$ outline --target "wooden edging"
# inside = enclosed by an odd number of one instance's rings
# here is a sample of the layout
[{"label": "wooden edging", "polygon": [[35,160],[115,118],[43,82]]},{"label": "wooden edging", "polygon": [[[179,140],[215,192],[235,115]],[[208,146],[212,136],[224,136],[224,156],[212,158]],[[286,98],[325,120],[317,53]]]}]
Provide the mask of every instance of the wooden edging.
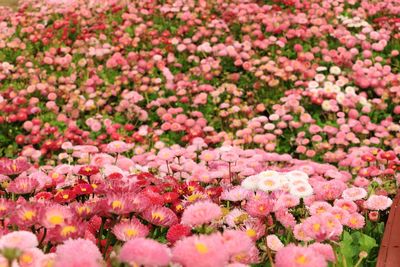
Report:
[{"label": "wooden edging", "polygon": [[383,238],[381,243],[376,267],[400,267],[400,190],[396,196],[391,207],[388,220],[386,224]]}]

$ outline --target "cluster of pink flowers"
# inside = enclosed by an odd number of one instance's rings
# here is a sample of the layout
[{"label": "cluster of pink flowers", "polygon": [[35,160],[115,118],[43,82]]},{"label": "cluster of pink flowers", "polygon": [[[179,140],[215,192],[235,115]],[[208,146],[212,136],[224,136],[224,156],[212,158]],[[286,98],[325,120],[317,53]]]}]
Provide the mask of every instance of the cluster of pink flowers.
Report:
[{"label": "cluster of pink flowers", "polygon": [[[400,76],[399,71],[400,9],[399,0],[339,0],[280,0],[268,1],[246,0],[173,0],[161,1],[77,0],[25,0],[15,10],[0,8],[0,265],[11,266],[176,266],[244,266],[274,262],[277,267],[299,266],[360,265],[364,258],[373,263],[378,247],[358,239],[379,241],[400,181]],[[341,247],[353,246],[356,251],[352,257],[343,254]]]},{"label": "cluster of pink flowers", "polygon": [[[12,261],[54,261],[55,266],[74,266],[81,263],[90,266],[100,266],[107,260],[111,265],[124,262],[134,265],[165,266],[171,263],[178,263],[184,266],[225,266],[239,264],[256,264],[276,253],[276,265],[289,266],[294,262],[306,263],[311,266],[317,262],[326,265],[328,261],[336,262],[330,242],[337,242],[345,230],[357,230],[365,228],[366,220],[377,223],[380,216],[385,216],[392,203],[386,189],[396,183],[398,160],[391,151],[380,151],[376,156],[366,153],[361,158],[371,167],[392,170],[375,174],[375,180],[369,180],[360,173],[341,170],[332,165],[294,159],[289,155],[281,155],[260,150],[248,150],[226,146],[215,149],[210,148],[199,138],[193,145],[185,148],[179,146],[165,147],[157,153],[148,152],[131,158],[124,156],[132,147],[123,141],[114,141],[104,147],[105,152],[100,152],[95,146],[82,146],[63,143],[66,157],[59,160],[56,166],[46,165],[39,167],[31,166],[24,157],[14,160],[4,159],[1,167],[3,197],[0,202],[1,237],[0,244],[17,251],[13,253],[2,250],[3,256]],[[359,178],[370,182],[380,181],[374,192],[367,184],[358,183]],[[292,238],[283,242],[279,236],[267,234],[279,232],[284,236],[293,232]],[[75,247],[81,247],[91,255],[82,259]],[[20,241],[28,234],[32,244],[28,249],[28,243]],[[296,247],[302,242],[313,243],[306,247]],[[157,176],[146,171],[156,168]],[[22,255],[35,252],[30,258]],[[293,258],[283,257],[287,253]]]}]

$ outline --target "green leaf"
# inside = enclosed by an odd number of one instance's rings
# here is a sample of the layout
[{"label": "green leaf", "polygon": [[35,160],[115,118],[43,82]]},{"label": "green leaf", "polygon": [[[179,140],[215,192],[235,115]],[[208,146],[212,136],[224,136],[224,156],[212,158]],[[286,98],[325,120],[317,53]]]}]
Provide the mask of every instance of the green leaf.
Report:
[{"label": "green leaf", "polygon": [[361,250],[364,251],[368,253],[370,252],[372,248],[377,247],[377,243],[375,239],[365,234],[361,234],[359,241],[360,247]]}]

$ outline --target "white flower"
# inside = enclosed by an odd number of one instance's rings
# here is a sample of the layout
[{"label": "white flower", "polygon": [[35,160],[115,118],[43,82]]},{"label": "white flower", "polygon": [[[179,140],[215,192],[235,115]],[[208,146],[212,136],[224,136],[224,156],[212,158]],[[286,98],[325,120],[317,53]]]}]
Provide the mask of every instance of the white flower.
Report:
[{"label": "white flower", "polygon": [[245,180],[242,181],[241,186],[246,189],[251,190],[256,190],[258,189],[258,185],[259,177],[256,175],[255,175],[247,177]]},{"label": "white flower", "polygon": [[342,104],[344,99],[345,99],[345,94],[340,92],[336,95],[336,101],[340,104]]},{"label": "white flower", "polygon": [[311,81],[308,83],[308,87],[311,88],[317,88],[319,85],[319,83],[315,81]]},{"label": "white flower", "polygon": [[347,86],[345,89],[345,91],[347,94],[354,95],[356,90],[356,88],[351,86]]},{"label": "white flower", "polygon": [[326,100],[324,100],[321,106],[324,111],[329,111],[331,110],[331,106],[330,101]]},{"label": "white flower", "polygon": [[327,70],[327,68],[323,66],[320,66],[316,68],[317,73],[318,72],[322,72]]},{"label": "white flower", "polygon": [[303,180],[308,181],[309,177],[304,171],[296,170],[292,171],[291,171],[287,173],[286,172],[286,177],[291,181],[298,179],[302,179]]},{"label": "white flower", "polygon": [[336,75],[336,76],[341,74],[341,70],[340,68],[336,66],[332,66],[329,71],[330,71],[331,74]]},{"label": "white flower", "polygon": [[318,73],[320,74],[316,74],[314,78],[316,80],[314,81],[321,82],[325,80],[325,75]]},{"label": "white flower", "polygon": [[259,179],[258,183],[258,187],[260,190],[268,192],[269,191],[274,191],[280,189],[281,185],[280,180],[281,182],[279,175],[274,175],[276,176],[260,176]]},{"label": "white flower", "polygon": [[290,194],[294,195],[295,196],[300,198],[304,198],[312,195],[313,193],[313,188],[307,183],[301,183],[301,184],[294,186],[293,185],[290,189]]}]

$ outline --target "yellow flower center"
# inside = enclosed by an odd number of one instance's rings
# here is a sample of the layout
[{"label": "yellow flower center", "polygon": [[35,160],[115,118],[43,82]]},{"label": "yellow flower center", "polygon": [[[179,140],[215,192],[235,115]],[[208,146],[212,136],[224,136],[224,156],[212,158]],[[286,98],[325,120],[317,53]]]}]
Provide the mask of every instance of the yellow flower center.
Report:
[{"label": "yellow flower center", "polygon": [[152,219],[155,220],[157,219],[161,221],[165,219],[165,216],[159,212],[153,212],[152,215]]},{"label": "yellow flower center", "polygon": [[256,232],[255,230],[250,228],[251,229],[247,229],[246,232],[247,235],[252,238],[253,237],[255,237],[257,233]]},{"label": "yellow flower center", "polygon": [[268,180],[264,182],[265,185],[270,186],[274,185],[274,182],[272,180]]},{"label": "yellow flower center", "polygon": [[203,243],[199,242],[195,244],[196,250],[201,254],[206,254],[208,251],[208,247]]},{"label": "yellow flower center", "polygon": [[58,215],[54,215],[49,217],[49,221],[50,223],[55,225],[63,223],[64,220],[62,216]]},{"label": "yellow flower center", "polygon": [[76,232],[76,230],[77,230],[75,226],[64,226],[61,232],[61,235],[65,237],[70,234]]},{"label": "yellow flower center", "polygon": [[313,224],[313,229],[316,233],[317,232],[321,229],[320,228],[321,225],[317,223],[315,224]]},{"label": "yellow flower center", "polygon": [[30,254],[26,253],[22,255],[21,255],[20,259],[20,263],[27,264],[31,264],[33,262],[33,258]]},{"label": "yellow flower center", "polygon": [[306,257],[303,255],[299,255],[301,256],[296,257],[296,263],[299,264],[306,264],[308,261]]},{"label": "yellow flower center", "polygon": [[193,194],[191,195],[186,199],[190,202],[193,202],[203,197],[202,196],[201,194]]},{"label": "yellow flower center", "polygon": [[112,208],[115,209],[122,209],[123,205],[123,204],[122,202],[118,200],[114,200],[112,203]]},{"label": "yellow flower center", "polygon": [[32,220],[33,216],[37,215],[36,214],[34,211],[28,210],[30,211],[26,211],[23,216],[23,219],[26,220]]},{"label": "yellow flower center", "polygon": [[127,229],[124,231],[126,235],[130,238],[136,236],[138,233],[139,232],[135,229],[129,228],[131,229]]},{"label": "yellow flower center", "polygon": [[357,219],[353,217],[349,220],[350,224],[354,225],[357,224]]},{"label": "yellow flower center", "polygon": [[78,207],[77,210],[78,214],[82,214],[84,212],[90,213],[88,212],[90,212],[90,208],[86,206],[81,206],[83,207]]}]

